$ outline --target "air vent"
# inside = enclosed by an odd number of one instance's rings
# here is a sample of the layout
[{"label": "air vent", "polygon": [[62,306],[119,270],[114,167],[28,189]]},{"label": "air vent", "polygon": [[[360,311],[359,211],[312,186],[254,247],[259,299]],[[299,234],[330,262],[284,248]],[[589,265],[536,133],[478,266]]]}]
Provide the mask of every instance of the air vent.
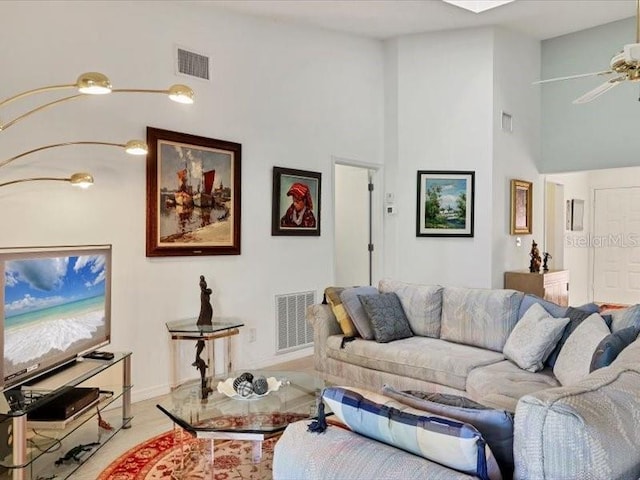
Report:
[{"label": "air vent", "polygon": [[306,320],[306,308],[315,303],[315,291],[294,293],[275,296],[276,308],[277,338],[278,344],[276,353],[284,353],[309,346],[313,343],[313,330]]},{"label": "air vent", "polygon": [[210,80],[209,57],[180,47],[176,47],[176,73],[206,80]]}]

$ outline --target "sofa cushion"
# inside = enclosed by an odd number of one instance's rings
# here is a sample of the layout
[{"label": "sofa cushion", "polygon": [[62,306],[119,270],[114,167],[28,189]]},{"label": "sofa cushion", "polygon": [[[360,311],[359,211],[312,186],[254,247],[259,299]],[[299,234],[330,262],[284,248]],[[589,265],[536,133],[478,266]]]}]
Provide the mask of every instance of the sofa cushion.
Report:
[{"label": "sofa cushion", "polygon": [[558,342],[569,319],[565,318],[558,319],[550,316],[544,308],[538,304],[533,304],[516,325],[509,337],[504,348],[504,356],[513,361],[521,368],[534,373],[542,369],[545,361]]},{"label": "sofa cushion", "polygon": [[426,336],[439,339],[440,333],[442,306],[442,295],[443,287],[436,285],[432,286],[428,285],[417,285],[391,280],[381,280],[378,287],[380,292],[385,293],[393,292],[397,294],[409,322],[411,329],[415,335]]},{"label": "sofa cushion", "polygon": [[485,405],[514,412],[518,401],[523,395],[561,385],[549,368],[535,373],[524,370],[508,360],[474,369],[470,372],[467,381],[466,391],[470,398]]},{"label": "sofa cushion", "polygon": [[590,372],[591,361],[601,341],[609,335],[609,330],[601,316],[595,312],[580,323],[564,344],[553,369],[554,374],[562,385],[572,385],[579,382],[583,378],[587,376]]},{"label": "sofa cushion", "polygon": [[346,288],[341,292],[340,297],[347,312],[354,324],[356,329],[361,337],[368,340],[374,339],[374,333],[368,316],[364,310],[360,301],[357,295],[366,295],[377,294],[378,292],[376,288],[369,286],[362,286],[360,287],[356,287]]},{"label": "sofa cushion", "polygon": [[633,326],[640,328],[640,305],[634,305],[626,308],[603,310],[602,314],[609,314],[612,318],[611,331],[614,332]]},{"label": "sofa cushion", "polygon": [[478,430],[469,424],[409,407],[382,395],[358,389],[339,387],[330,387],[323,390],[322,398],[336,416],[355,432],[436,462],[453,469],[478,476],[482,480],[501,477],[490,450]]},{"label": "sofa cushion", "polygon": [[360,295],[359,298],[365,311],[370,319],[376,342],[385,343],[413,336],[409,323],[398,297],[395,293],[383,293],[372,295]]},{"label": "sofa cushion", "polygon": [[327,300],[339,324],[344,335],[348,337],[354,337],[357,333],[356,329],[342,302],[340,295],[344,289],[340,287],[327,287],[324,292]]},{"label": "sofa cushion", "polygon": [[552,316],[558,318],[566,317],[565,315],[567,308],[541,298],[532,294],[525,294],[518,311],[518,319],[521,319],[528,310],[533,304],[539,304]]},{"label": "sofa cushion", "polygon": [[415,336],[386,344],[382,344],[357,338],[341,347],[342,335],[338,335],[327,338],[327,354],[330,358],[373,370],[381,371],[464,390],[468,374],[473,368],[502,361],[505,357],[500,353],[474,347],[447,342],[442,340]]},{"label": "sofa cushion", "polygon": [[512,290],[498,290],[445,287],[443,291],[443,299],[441,333],[441,338],[450,341],[501,352],[510,333],[518,319],[517,315],[519,306],[523,297],[523,293]]},{"label": "sofa cushion", "polygon": [[577,308],[569,307],[566,311],[565,316],[569,318],[569,322],[564,329],[562,334],[555,347],[545,362],[546,365],[553,368],[557,360],[559,353],[569,337],[578,326],[583,321],[595,312],[591,312]]},{"label": "sofa cushion", "polygon": [[465,397],[447,394],[415,391],[399,391],[390,386],[385,385],[382,390],[383,394],[406,405],[438,415],[442,415],[474,426],[482,435],[491,449],[501,469],[504,478],[511,478],[514,466],[513,453],[513,430],[514,422],[512,413],[487,407]]},{"label": "sofa cushion", "polygon": [[632,326],[610,334],[601,341],[597,347],[592,358],[590,368],[590,372],[610,365],[624,349],[636,340],[640,331],[637,327]]}]

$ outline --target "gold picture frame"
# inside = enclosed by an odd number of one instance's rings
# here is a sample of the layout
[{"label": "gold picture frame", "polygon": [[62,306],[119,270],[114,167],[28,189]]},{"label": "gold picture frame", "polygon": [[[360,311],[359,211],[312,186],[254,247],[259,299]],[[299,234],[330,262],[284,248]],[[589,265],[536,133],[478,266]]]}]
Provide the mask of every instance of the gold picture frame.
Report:
[{"label": "gold picture frame", "polygon": [[533,186],[532,182],[514,179],[511,182],[511,220],[510,235],[527,234],[532,234],[532,194]]}]

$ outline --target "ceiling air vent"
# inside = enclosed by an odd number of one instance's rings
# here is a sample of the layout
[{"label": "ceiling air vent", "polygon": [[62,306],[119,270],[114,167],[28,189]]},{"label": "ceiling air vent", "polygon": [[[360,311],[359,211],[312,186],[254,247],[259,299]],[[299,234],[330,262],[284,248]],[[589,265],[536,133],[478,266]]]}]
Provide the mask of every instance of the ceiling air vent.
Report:
[{"label": "ceiling air vent", "polygon": [[210,80],[209,57],[201,54],[190,51],[180,47],[176,47],[176,65],[177,73],[206,80]]}]

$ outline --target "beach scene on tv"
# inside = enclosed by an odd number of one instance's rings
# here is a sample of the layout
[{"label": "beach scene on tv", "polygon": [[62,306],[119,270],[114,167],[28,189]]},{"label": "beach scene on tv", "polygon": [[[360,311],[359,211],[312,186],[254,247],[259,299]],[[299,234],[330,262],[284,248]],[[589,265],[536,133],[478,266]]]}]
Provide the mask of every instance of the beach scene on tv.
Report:
[{"label": "beach scene on tv", "polygon": [[64,360],[69,353],[75,353],[94,346],[98,340],[106,337],[106,255],[85,255],[81,256],[67,256],[10,260],[5,263],[4,302],[4,375],[5,379],[37,369],[45,362]]}]

